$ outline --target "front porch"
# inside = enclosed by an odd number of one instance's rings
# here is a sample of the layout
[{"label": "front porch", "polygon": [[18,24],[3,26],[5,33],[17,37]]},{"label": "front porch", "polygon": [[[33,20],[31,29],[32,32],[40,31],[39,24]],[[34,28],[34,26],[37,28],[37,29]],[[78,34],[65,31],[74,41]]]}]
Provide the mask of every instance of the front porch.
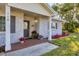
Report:
[{"label": "front porch", "polygon": [[11,44],[12,50],[11,51],[19,50],[25,48],[33,46],[39,44],[44,43],[49,41],[47,40],[43,40],[33,39],[29,39],[27,40],[23,43],[18,42],[13,44]]},{"label": "front porch", "polygon": [[54,49],[58,48],[59,47],[48,42],[44,42],[42,43],[30,46],[29,47],[17,50],[5,53],[4,55],[7,56],[39,56],[48,52]]},{"label": "front porch", "polygon": [[[31,32],[34,30],[35,30],[41,35],[45,38],[48,38],[48,40],[51,40],[51,35],[50,37],[51,33],[50,30],[51,32],[51,24],[50,19],[51,21],[50,16],[40,14],[27,10],[20,9],[16,7],[13,7],[7,4],[4,5],[1,5],[0,8],[1,9],[0,12],[0,16],[2,16],[2,19],[4,16],[4,19],[1,20],[4,20],[4,25],[3,23],[4,27],[5,30],[3,30],[5,31],[1,30],[2,31],[4,32],[0,33],[0,42],[1,46],[4,45],[5,45],[5,51],[11,51],[20,49],[30,46],[40,43],[44,42],[46,41],[40,40],[26,40],[26,42],[24,44],[16,43],[19,42],[19,38],[23,37],[25,36],[23,35],[28,36],[31,36]],[[25,34],[23,33],[27,32],[29,33],[28,34],[28,35],[27,34],[27,33]],[[3,29],[3,27],[1,28]],[[17,44],[14,44],[15,43]]]},{"label": "front porch", "polygon": [[[48,42],[48,40],[46,39],[42,40],[36,39],[28,39],[27,41],[26,39],[24,43],[19,42],[15,43],[12,43],[11,46],[11,50],[7,51],[7,52],[11,52],[14,51],[19,50],[30,47],[44,43]],[[4,52],[5,54],[6,50],[5,52],[5,46],[1,46],[3,47],[0,47],[0,53]],[[1,52],[1,50],[2,50],[2,51]]]}]

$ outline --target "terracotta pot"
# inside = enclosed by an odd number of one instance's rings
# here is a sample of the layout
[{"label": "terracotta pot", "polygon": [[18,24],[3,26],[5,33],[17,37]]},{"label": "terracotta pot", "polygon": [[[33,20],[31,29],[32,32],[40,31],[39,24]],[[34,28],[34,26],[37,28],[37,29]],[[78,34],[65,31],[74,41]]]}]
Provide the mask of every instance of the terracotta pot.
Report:
[{"label": "terracotta pot", "polygon": [[24,42],[25,41],[21,41],[22,45]]}]

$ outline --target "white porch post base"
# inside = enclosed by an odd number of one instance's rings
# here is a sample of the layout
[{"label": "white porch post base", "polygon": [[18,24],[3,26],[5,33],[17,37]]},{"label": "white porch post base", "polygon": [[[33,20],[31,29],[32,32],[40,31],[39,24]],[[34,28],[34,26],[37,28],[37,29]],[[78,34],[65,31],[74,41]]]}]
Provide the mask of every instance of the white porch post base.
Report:
[{"label": "white porch post base", "polygon": [[51,23],[51,18],[50,16],[49,23],[49,35],[48,40],[51,41],[52,39],[51,35],[52,35]]},{"label": "white porch post base", "polygon": [[9,7],[7,3],[5,6],[5,24],[6,22],[5,27],[5,51],[7,51],[11,50],[11,46],[10,39],[10,5]]}]

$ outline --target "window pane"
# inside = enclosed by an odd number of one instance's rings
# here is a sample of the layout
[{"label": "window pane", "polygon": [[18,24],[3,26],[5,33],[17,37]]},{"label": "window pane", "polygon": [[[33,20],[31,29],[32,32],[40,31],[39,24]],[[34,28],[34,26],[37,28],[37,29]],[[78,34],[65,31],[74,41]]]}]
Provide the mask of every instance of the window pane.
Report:
[{"label": "window pane", "polygon": [[5,31],[5,17],[4,16],[0,16],[0,31]]},{"label": "window pane", "polygon": [[52,22],[52,28],[57,29],[57,23],[56,22]]},{"label": "window pane", "polygon": [[[0,31],[5,31],[5,17],[4,16],[0,16]],[[11,16],[11,33],[15,33],[15,16]]]},{"label": "window pane", "polygon": [[11,33],[15,33],[15,16],[11,16],[11,23],[10,21],[11,25],[11,29],[10,27],[11,30]]}]

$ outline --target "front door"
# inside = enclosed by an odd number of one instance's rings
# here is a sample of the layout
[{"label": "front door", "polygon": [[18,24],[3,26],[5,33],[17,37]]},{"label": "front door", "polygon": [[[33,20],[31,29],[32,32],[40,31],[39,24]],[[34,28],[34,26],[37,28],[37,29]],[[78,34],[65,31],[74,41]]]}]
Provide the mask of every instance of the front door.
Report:
[{"label": "front door", "polygon": [[29,21],[25,20],[24,21],[24,37],[29,37]]}]

